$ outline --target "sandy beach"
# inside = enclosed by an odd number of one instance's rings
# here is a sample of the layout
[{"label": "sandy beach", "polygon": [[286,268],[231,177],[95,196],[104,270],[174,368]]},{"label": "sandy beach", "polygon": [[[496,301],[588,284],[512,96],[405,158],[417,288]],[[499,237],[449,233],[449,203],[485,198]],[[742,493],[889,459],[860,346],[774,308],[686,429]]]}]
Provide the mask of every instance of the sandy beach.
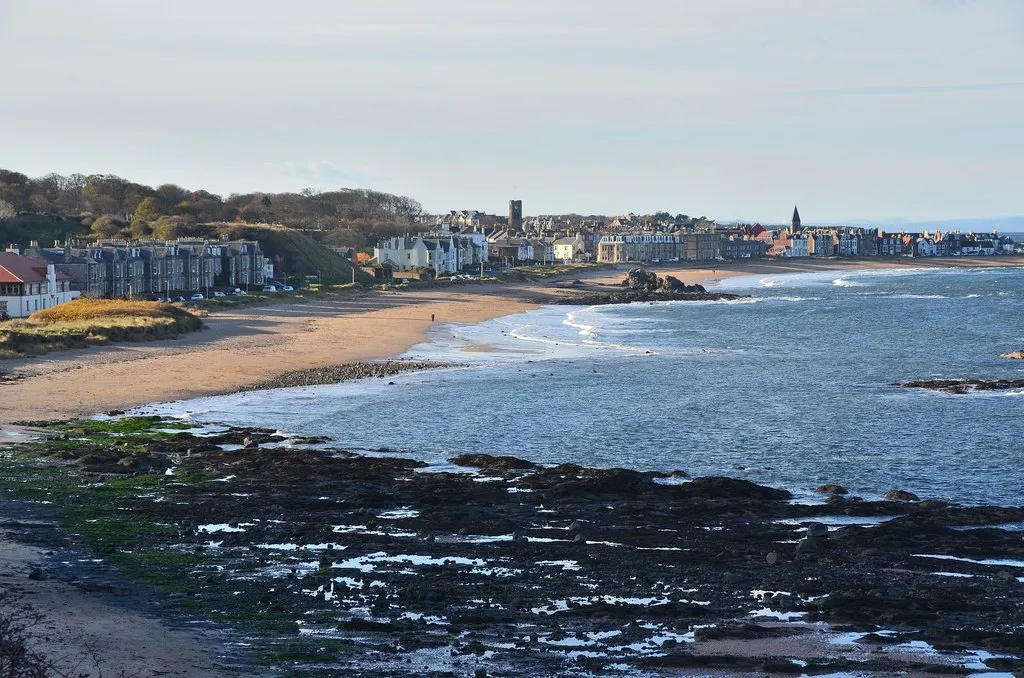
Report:
[{"label": "sandy beach", "polygon": [[[376,291],[337,300],[275,305],[209,314],[204,330],[178,339],[76,350],[0,362],[0,370],[22,378],[3,384],[3,405],[0,409],[0,428],[10,432],[12,422],[63,419],[159,402],[228,393],[293,370],[394,357],[425,340],[429,328],[437,323],[474,323],[530,310],[566,292],[550,282],[505,285],[467,285],[456,288],[395,292]],[[713,285],[725,278],[744,275],[772,275],[832,270],[840,272],[874,269],[944,267],[1024,266],[1024,257],[993,258],[793,260],[723,262],[715,267],[668,264],[652,267],[660,275],[672,275],[687,283]],[[620,265],[618,269],[580,274],[588,283],[618,283],[630,265]]]},{"label": "sandy beach", "polygon": [[[441,323],[473,323],[530,310],[566,292],[555,281],[509,285],[466,285],[458,288],[395,292],[372,292],[335,300],[282,304],[209,314],[204,330],[179,339],[70,351],[0,363],[1,371],[21,378],[0,385],[4,397],[0,409],[0,435],[11,441],[19,429],[13,422],[65,419],[157,402],[228,393],[294,370],[394,357],[425,340],[431,327]],[[27,573],[46,564],[46,549],[20,543],[18,528],[0,526],[0,587],[17,593],[46,619],[37,635],[37,648],[49,655],[70,658],[95,675],[125,671],[125,675],[238,675],[217,665],[218,643],[213,637],[169,630],[147,612],[99,599],[67,580],[29,581]],[[1024,257],[984,259],[900,260],[881,259],[726,262],[713,268],[672,264],[651,267],[661,275],[673,275],[685,282],[709,285],[733,276],[938,266],[945,267],[1024,266]],[[592,272],[564,279],[583,278],[588,284],[620,282],[627,265],[614,270]]]}]

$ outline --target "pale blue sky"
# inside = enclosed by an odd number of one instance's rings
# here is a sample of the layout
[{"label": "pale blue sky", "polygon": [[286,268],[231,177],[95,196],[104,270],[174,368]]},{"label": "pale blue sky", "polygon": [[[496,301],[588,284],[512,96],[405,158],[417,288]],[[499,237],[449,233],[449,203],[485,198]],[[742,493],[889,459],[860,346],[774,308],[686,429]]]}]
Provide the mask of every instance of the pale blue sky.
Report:
[{"label": "pale blue sky", "polygon": [[0,166],[28,173],[109,172],[154,185],[168,181],[221,193],[363,186],[414,196],[430,211],[466,208],[503,213],[508,198],[522,198],[525,213],[616,213],[666,210],[713,217],[784,221],[797,202],[807,222],[900,217],[916,219],[1024,214],[1024,2],[1014,0],[175,0],[0,0]]}]

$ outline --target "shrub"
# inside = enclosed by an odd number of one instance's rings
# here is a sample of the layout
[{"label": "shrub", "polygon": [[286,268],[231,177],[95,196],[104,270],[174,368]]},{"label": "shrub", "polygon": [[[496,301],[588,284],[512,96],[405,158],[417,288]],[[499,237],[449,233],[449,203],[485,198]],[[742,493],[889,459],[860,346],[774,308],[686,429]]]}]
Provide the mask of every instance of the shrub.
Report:
[{"label": "shrub", "polygon": [[34,324],[48,324],[62,322],[78,322],[108,318],[147,318],[156,319],[160,318],[173,320],[185,331],[191,331],[201,326],[201,321],[196,316],[184,309],[165,303],[158,302],[93,299],[80,298],[68,303],[35,312],[27,319]]}]

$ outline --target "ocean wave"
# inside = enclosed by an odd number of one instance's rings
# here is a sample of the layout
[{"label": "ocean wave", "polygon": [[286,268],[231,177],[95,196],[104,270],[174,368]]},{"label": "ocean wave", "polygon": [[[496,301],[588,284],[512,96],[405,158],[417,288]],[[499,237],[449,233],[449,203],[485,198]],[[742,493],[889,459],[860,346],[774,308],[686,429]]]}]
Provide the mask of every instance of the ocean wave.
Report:
[{"label": "ocean wave", "polygon": [[822,300],[820,297],[811,297],[789,296],[780,296],[776,297],[766,297],[765,300],[771,300],[793,302],[816,301]]},{"label": "ocean wave", "polygon": [[862,286],[861,284],[848,280],[845,278],[839,278],[832,281],[832,285],[839,287],[858,287]]},{"label": "ocean wave", "polygon": [[764,302],[765,298],[745,297],[736,299],[720,300],[671,300],[659,303],[672,306],[697,306],[720,305],[734,305],[757,304]]},{"label": "ocean wave", "polygon": [[890,298],[901,299],[948,299],[948,296],[937,294],[908,294],[901,294],[885,295]]},{"label": "ocean wave", "polygon": [[655,352],[648,348],[584,338],[588,336],[597,336],[597,327],[589,326],[579,332],[581,339],[578,343],[567,339],[563,337],[555,338],[545,335],[528,334],[529,330],[536,330],[538,325],[523,325],[509,332],[509,336],[524,341],[552,346],[556,346],[586,350],[591,349],[614,350],[630,353],[646,354]]}]

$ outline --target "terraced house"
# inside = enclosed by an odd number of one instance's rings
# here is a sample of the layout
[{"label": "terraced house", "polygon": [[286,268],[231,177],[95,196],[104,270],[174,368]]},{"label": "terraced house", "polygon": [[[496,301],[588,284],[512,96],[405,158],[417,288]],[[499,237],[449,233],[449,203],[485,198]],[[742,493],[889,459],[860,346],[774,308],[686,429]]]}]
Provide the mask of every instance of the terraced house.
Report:
[{"label": "terraced house", "polygon": [[0,252],[0,316],[15,318],[27,317],[36,311],[65,303],[79,296],[79,292],[71,290],[70,276],[57,272],[52,264],[46,265],[22,255],[16,248],[10,248],[4,252]]},{"label": "terraced house", "polygon": [[122,241],[114,240],[94,242],[72,241],[49,248],[40,248],[35,242],[24,254],[53,267],[69,278],[73,289],[92,297],[129,297],[139,295],[167,296],[173,293],[204,291],[213,287],[235,287],[262,286],[267,278],[268,263],[257,241],[218,241],[181,239],[173,241]]}]

